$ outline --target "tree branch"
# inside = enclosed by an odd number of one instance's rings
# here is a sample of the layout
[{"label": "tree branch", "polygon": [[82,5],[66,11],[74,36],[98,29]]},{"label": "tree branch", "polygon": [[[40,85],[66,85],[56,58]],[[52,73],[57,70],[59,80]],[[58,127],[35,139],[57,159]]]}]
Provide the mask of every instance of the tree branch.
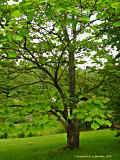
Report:
[{"label": "tree branch", "polygon": [[103,83],[105,81],[103,77],[103,80],[95,86],[89,89],[87,92],[89,92],[100,87]]},{"label": "tree branch", "polygon": [[48,81],[47,81],[40,80],[35,82],[29,83],[27,83],[16,86],[9,88],[9,90],[11,90],[21,87],[25,86],[32,85],[39,83],[47,83],[53,85],[54,85],[54,84]]},{"label": "tree branch", "polygon": [[62,52],[59,58],[58,62],[55,73],[55,80],[58,81],[58,73],[60,65],[61,60],[63,56],[65,49],[64,47],[62,51]]}]

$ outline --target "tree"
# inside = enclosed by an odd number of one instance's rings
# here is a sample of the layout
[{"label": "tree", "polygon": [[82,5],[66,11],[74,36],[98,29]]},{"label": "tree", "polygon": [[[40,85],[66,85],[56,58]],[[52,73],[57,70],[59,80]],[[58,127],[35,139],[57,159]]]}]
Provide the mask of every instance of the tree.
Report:
[{"label": "tree", "polygon": [[103,34],[107,36],[106,41],[105,39],[104,47],[108,47],[109,51],[109,56],[107,57],[108,61],[105,63],[105,67],[103,68],[103,72],[106,72],[107,78],[107,80],[105,84],[105,88],[103,87],[107,93],[108,96],[111,100],[109,106],[110,104],[112,111],[113,109],[113,118],[116,122],[116,119],[120,124],[120,109],[119,105],[120,103],[119,99],[120,91],[119,81],[120,75],[119,77],[120,69],[120,30],[120,23],[119,19],[120,11],[120,2],[116,1],[115,0],[112,4],[105,8],[104,7],[104,12],[99,13],[97,16],[98,18],[102,13],[104,23],[98,25],[99,31],[97,34],[97,36]]},{"label": "tree", "polygon": [[[100,101],[93,98],[87,102],[80,102],[80,100],[83,95],[79,95],[76,91],[80,89],[76,88],[77,85],[76,77],[77,69],[77,64],[85,64],[87,58],[90,58],[96,65],[101,66],[103,65],[100,58],[99,61],[96,57],[100,57],[102,47],[103,57],[104,59],[107,54],[106,48],[103,48],[103,43],[97,41],[96,33],[91,30],[98,28],[93,24],[99,19],[92,20],[91,21],[91,17],[97,12],[102,9],[104,5],[103,1],[90,0],[89,2],[84,1],[72,1],[68,0],[62,1],[58,0],[50,1],[24,0],[17,5],[8,5],[7,1],[3,2],[0,2],[2,9],[2,14],[0,22],[1,29],[0,36],[1,34],[0,44],[1,42],[0,53],[1,62],[7,61],[5,62],[8,63],[12,61],[16,64],[15,67],[16,72],[26,71],[24,72],[30,71],[38,74],[40,79],[39,81],[35,81],[31,83],[43,83],[51,86],[51,90],[54,90],[54,94],[58,93],[55,99],[59,98],[59,102],[56,106],[50,105],[45,109],[57,117],[59,121],[63,124],[66,129],[67,133],[67,147],[72,148],[79,147],[80,120],[81,118],[78,114],[80,109],[80,114],[84,114],[85,119],[91,116],[93,117],[85,121],[93,121],[92,128],[98,128],[99,126],[96,122],[100,123],[100,125],[106,123],[110,126],[110,123],[105,121],[105,117],[101,110],[103,105]],[[100,78],[100,83],[92,87],[91,89],[98,88],[102,83]],[[86,33],[90,35],[86,38],[83,38],[83,34],[87,34]],[[91,112],[91,105],[95,107],[95,110],[93,109]],[[90,115],[85,107],[89,107]],[[94,70],[97,70],[97,66],[93,66]],[[106,6],[111,3],[106,1]],[[92,55],[92,51],[96,51],[94,55]],[[67,72],[68,77],[64,76]],[[95,119],[96,115],[100,118]],[[99,17],[100,21],[103,17]],[[42,73],[46,76],[41,76]],[[93,111],[97,111],[94,113],[93,115]],[[101,124],[101,118],[103,120]]]}]

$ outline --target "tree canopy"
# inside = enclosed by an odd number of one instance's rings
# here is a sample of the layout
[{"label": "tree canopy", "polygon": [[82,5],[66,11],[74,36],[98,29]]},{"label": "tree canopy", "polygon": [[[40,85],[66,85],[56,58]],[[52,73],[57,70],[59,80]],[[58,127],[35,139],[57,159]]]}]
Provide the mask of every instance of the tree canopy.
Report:
[{"label": "tree canopy", "polygon": [[[98,94],[99,91],[103,92],[101,87],[103,87],[107,82],[111,83],[109,79],[111,75],[118,81],[119,77],[119,42],[119,30],[120,26],[119,17],[120,2],[116,0],[114,2],[111,0],[88,0],[90,1],[82,0],[66,0],[62,1],[58,0],[23,0],[14,4],[9,4],[7,0],[0,1],[0,8],[2,8],[0,12],[0,72],[1,76],[0,81],[0,95],[2,100],[0,105],[7,114],[10,107],[17,110],[20,106],[24,118],[26,114],[26,107],[28,108],[27,112],[37,111],[49,113],[53,114],[63,124],[67,131],[67,143],[68,147],[79,147],[79,140],[80,123],[91,122],[92,128],[96,129],[103,125],[111,126],[111,122],[107,120],[110,115],[106,105],[110,98],[107,94],[102,95]],[[114,49],[115,46],[117,49],[117,55],[112,54],[110,50]],[[87,97],[86,101],[82,100],[83,96]],[[104,87],[109,91],[109,85]],[[118,34],[116,34],[115,30],[118,30]],[[117,84],[112,82],[113,86]],[[84,69],[80,67],[84,65]],[[91,65],[87,64],[90,62]]]}]

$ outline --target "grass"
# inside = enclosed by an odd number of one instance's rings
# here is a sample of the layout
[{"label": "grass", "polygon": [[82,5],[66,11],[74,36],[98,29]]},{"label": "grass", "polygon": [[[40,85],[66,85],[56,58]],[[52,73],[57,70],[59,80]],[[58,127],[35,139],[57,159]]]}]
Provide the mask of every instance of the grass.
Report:
[{"label": "grass", "polygon": [[[37,137],[26,138],[6,139],[8,140],[2,139],[0,141],[0,160],[120,160],[120,140],[115,138],[114,136],[116,131],[112,131],[107,129],[107,130],[90,131],[86,132],[81,132],[80,139],[80,148],[72,151],[67,150],[65,151],[60,152],[56,152],[56,150],[66,145],[66,135],[64,134],[49,135]],[[104,157],[107,155],[112,156],[111,158],[109,157],[110,158]],[[87,157],[81,157],[81,158],[78,156],[89,156]],[[95,159],[95,156],[104,156],[102,157],[96,157]]]}]

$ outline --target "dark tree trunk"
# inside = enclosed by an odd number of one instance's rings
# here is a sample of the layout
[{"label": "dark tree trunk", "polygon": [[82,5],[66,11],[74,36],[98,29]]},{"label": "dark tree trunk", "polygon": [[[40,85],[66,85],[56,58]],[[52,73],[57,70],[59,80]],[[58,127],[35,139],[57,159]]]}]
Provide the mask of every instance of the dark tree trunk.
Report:
[{"label": "dark tree trunk", "polygon": [[[72,116],[73,113],[72,112],[75,107],[76,109],[75,99],[76,101],[75,96],[76,98],[75,92],[76,86],[75,71],[75,58],[74,51],[70,51],[69,54],[69,85],[70,101],[69,105],[70,109],[70,115]],[[67,137],[67,146],[71,148],[71,149],[78,148],[79,146],[79,121],[78,119],[74,119],[70,120],[68,119]]]},{"label": "dark tree trunk", "polygon": [[80,135],[79,126],[79,121],[76,119],[72,120],[70,120],[68,124],[67,131],[67,147],[71,149],[78,148],[79,148],[79,133]]},{"label": "dark tree trunk", "polygon": [[73,132],[71,120],[68,121],[67,132],[67,145],[68,147],[72,147],[73,133],[72,135]]},{"label": "dark tree trunk", "polygon": [[73,147],[75,148],[79,148],[79,133],[80,135],[79,126],[79,120],[78,119],[74,119],[73,122],[73,130],[74,128],[73,133]]},{"label": "dark tree trunk", "polygon": [[[67,122],[67,147],[70,147],[71,149],[76,148],[80,147],[79,146],[79,124],[77,119],[74,119],[70,120],[68,115],[72,116],[73,112],[73,109],[77,108],[76,107],[75,100],[76,102],[76,85],[75,68],[75,50],[76,50],[73,44],[75,41],[76,43],[76,28],[75,30],[73,25],[72,27],[73,31],[73,42],[70,41],[68,32],[67,31],[67,27],[63,27],[63,30],[65,35],[65,39],[67,43],[68,46],[67,46],[69,54],[69,107],[67,109],[67,120],[66,118]],[[65,17],[65,21],[67,17],[67,16],[66,14]],[[74,16],[72,17],[73,19],[74,21]]]}]

